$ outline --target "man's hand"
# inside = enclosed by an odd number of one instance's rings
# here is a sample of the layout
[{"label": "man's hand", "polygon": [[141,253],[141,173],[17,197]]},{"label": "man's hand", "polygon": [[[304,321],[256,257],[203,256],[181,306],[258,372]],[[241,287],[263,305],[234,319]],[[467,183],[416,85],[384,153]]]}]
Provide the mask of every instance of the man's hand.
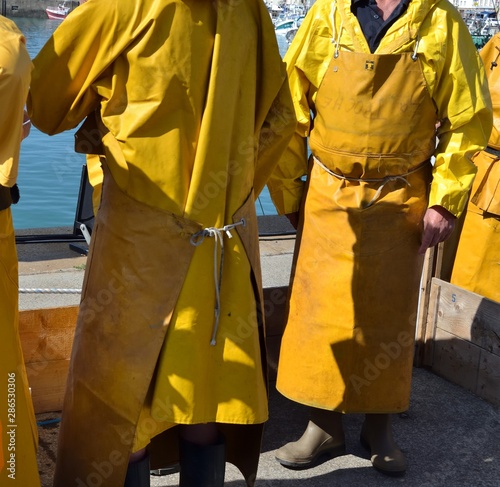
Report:
[{"label": "man's hand", "polygon": [[422,242],[419,250],[419,254],[424,254],[428,248],[432,247],[445,240],[450,236],[455,226],[456,217],[442,207],[437,205],[427,209],[423,221],[423,227]]},{"label": "man's hand", "polygon": [[293,227],[296,229],[298,228],[299,218],[299,212],[295,212],[286,214],[285,215],[288,219]]}]

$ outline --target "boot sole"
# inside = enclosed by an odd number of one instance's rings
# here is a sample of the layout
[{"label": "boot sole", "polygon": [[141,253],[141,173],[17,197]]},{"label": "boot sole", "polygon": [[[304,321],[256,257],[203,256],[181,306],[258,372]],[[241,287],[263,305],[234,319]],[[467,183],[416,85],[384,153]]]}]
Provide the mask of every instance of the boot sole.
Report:
[{"label": "boot sole", "polygon": [[282,459],[275,456],[275,459],[283,466],[292,469],[300,470],[310,468],[319,464],[328,459],[332,459],[346,454],[346,449],[345,445],[340,445],[330,450],[326,450],[319,453],[310,460],[305,462],[294,462]]},{"label": "boot sole", "polygon": [[[391,470],[382,468],[376,465],[375,465],[372,460],[372,465],[374,469],[383,474],[387,476],[394,477],[401,477],[405,475],[406,473],[406,468],[402,470]],[[360,442],[364,449],[365,448],[369,453],[371,457],[371,448],[367,440],[362,436],[360,436]]]}]

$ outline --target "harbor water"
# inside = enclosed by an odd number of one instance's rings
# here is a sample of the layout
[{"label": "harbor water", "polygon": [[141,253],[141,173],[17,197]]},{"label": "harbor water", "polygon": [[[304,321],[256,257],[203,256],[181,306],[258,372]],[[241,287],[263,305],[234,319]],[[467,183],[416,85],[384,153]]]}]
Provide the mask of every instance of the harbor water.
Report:
[{"label": "harbor water", "polygon": [[[22,142],[18,183],[21,193],[21,199],[18,204],[12,206],[15,229],[29,229],[55,227],[73,227],[78,199],[82,167],[85,162],[85,156],[74,152],[74,130],[53,136],[47,136],[32,126],[30,136]],[[16,18],[15,22],[25,35],[30,56],[34,58],[61,21],[44,19],[24,18]],[[276,213],[266,188],[255,205],[258,215],[271,215]],[[288,46],[284,37],[277,36],[281,54],[284,55]]]}]

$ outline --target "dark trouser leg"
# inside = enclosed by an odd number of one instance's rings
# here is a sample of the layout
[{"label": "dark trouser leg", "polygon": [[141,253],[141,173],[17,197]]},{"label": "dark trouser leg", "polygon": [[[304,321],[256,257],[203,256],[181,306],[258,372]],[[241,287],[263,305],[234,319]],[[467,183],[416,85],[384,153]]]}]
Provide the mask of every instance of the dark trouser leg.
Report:
[{"label": "dark trouser leg", "polygon": [[147,455],[137,461],[130,462],[128,466],[124,487],[150,487],[150,473],[149,456]]},{"label": "dark trouser leg", "polygon": [[366,414],[365,421],[362,428],[361,437],[361,444],[370,451],[372,464],[376,469],[385,474],[393,476],[400,476],[404,474],[407,467],[407,463],[404,455],[399,448],[393,438],[392,431],[391,418],[391,414]]},{"label": "dark trouser leg", "polygon": [[218,441],[214,444],[204,445],[196,444],[181,437],[180,442],[180,487],[222,487],[224,483],[226,456],[225,458],[225,444],[223,438],[219,437]]}]

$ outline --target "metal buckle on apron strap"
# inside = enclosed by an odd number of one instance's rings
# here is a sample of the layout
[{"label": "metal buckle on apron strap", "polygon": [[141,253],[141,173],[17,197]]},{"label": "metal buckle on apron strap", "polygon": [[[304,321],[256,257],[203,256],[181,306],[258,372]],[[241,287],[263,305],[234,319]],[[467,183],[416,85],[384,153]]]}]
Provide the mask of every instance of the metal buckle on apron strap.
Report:
[{"label": "metal buckle on apron strap", "polygon": [[[201,230],[192,235],[190,242],[193,246],[197,246],[201,245],[206,237],[214,237],[215,241],[214,250],[214,277],[216,296],[216,300],[214,312],[215,316],[215,322],[210,345],[215,346],[216,344],[216,338],[220,317],[220,295],[222,280],[224,257],[224,238],[223,233],[226,233],[228,238],[232,238],[231,230],[240,225],[246,226],[246,221],[243,217],[240,221],[235,223],[226,225],[222,228],[208,227]],[[220,263],[219,260],[219,246],[220,248]],[[219,267],[219,272],[217,272],[217,267]]]},{"label": "metal buckle on apron strap", "polygon": [[383,189],[386,184],[393,181],[400,180],[409,186],[412,186],[406,179],[407,176],[417,171],[426,166],[430,162],[427,160],[408,172],[398,175],[387,176],[383,178],[354,178],[345,176],[332,171],[313,155],[314,162],[330,175],[342,180],[354,182],[381,182],[375,194],[365,208],[372,206],[380,196]]}]

